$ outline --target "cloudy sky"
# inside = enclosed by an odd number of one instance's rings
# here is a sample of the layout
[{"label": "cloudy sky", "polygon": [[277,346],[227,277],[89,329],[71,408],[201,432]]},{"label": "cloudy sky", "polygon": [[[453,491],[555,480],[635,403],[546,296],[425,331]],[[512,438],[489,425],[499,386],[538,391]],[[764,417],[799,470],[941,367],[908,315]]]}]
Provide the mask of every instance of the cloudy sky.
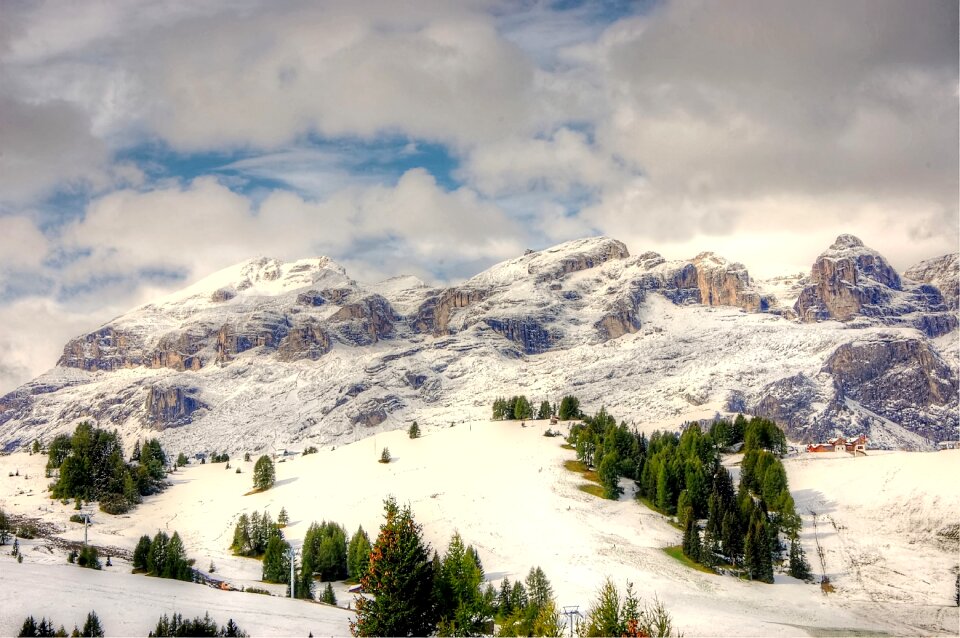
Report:
[{"label": "cloudy sky", "polygon": [[53,365],[65,341],[140,303],[251,256],[332,256],[363,282],[408,272],[434,284],[455,281],[506,258],[569,239],[602,233],[623,240],[634,253],[651,249],[678,259],[709,249],[746,264],[756,277],[806,269],[839,232],[853,232],[899,268],[958,248],[958,7],[952,0],[869,1],[450,1],[95,0],[54,2],[0,1],[0,389],[6,391]]}]

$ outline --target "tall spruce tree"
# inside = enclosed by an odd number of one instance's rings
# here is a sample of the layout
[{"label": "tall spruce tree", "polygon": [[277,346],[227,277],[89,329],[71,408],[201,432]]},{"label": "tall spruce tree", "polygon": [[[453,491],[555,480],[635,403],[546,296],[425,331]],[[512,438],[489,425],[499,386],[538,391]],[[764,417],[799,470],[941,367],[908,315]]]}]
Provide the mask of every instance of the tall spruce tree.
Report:
[{"label": "tall spruce tree", "polygon": [[262,577],[263,581],[278,583],[289,583],[289,577],[290,565],[288,556],[289,544],[281,539],[279,536],[272,536],[268,542],[263,558]]},{"label": "tall spruce tree", "polygon": [[598,467],[597,472],[604,494],[605,498],[616,500],[623,493],[623,489],[619,486],[620,470],[620,458],[615,450],[604,455]]},{"label": "tall spruce tree", "polygon": [[262,491],[270,489],[273,485],[275,481],[275,468],[272,459],[267,455],[262,455],[255,464],[253,474],[253,484],[255,489]]},{"label": "tall spruce tree", "polygon": [[102,637],[105,635],[104,630],[98,617],[95,611],[90,611],[87,616],[80,634],[83,637]]},{"label": "tall spruce tree", "polygon": [[361,595],[355,598],[356,621],[351,623],[351,632],[356,636],[424,636],[432,634],[436,630],[437,617],[432,595],[434,575],[429,548],[422,539],[421,526],[416,523],[408,504],[401,510],[392,496],[384,502],[385,518],[371,552],[368,570],[361,580],[363,591],[372,594],[374,599]]},{"label": "tall spruce tree", "polygon": [[358,580],[366,573],[369,562],[371,547],[369,538],[361,525],[351,538],[348,550],[347,561],[348,575],[350,579]]},{"label": "tall spruce tree", "polygon": [[790,544],[789,559],[789,574],[795,578],[802,580],[809,580],[811,576],[811,569],[801,544],[797,537],[793,537]]}]

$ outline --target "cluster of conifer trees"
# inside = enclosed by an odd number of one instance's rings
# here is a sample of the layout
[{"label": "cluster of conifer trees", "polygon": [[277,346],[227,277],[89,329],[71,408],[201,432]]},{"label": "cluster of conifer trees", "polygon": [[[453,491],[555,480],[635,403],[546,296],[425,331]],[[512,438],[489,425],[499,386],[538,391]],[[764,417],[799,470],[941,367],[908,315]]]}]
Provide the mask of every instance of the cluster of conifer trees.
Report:
[{"label": "cluster of conifer trees", "polygon": [[[366,572],[371,547],[369,537],[361,526],[348,542],[346,529],[336,522],[312,522],[305,534],[300,565],[294,565],[295,593],[297,598],[314,598],[314,580],[331,581],[349,578],[357,580]],[[235,527],[231,549],[238,555],[263,558],[262,579],[269,582],[290,584],[289,544],[284,539],[282,529],[287,520],[286,510],[281,510],[281,519],[275,524],[269,513],[241,514]],[[324,593],[328,599],[333,598],[332,588]]]},{"label": "cluster of conifer trees", "polygon": [[[725,564],[743,568],[750,578],[773,583],[773,563],[781,558],[784,547],[780,539],[782,534],[790,540],[789,573],[799,578],[809,578],[809,568],[798,539],[800,524],[788,486],[786,472],[778,457],[786,451],[786,437],[773,421],[755,417],[748,421],[742,414],[732,421],[717,419],[705,433],[697,422],[687,425],[682,434],[655,431],[650,438],[631,430],[601,409],[597,415],[583,418],[583,424],[572,427],[569,439],[581,461],[589,466],[596,466],[599,479],[607,498],[617,498],[622,492],[619,483],[621,476],[636,481],[639,496],[662,513],[676,516],[684,530],[683,552],[689,557],[709,567]],[[739,489],[735,489],[730,474],[720,463],[720,451],[742,443],[744,452]],[[701,538],[700,522],[704,518],[706,522]]]},{"label": "cluster of conifer trees", "polygon": [[142,500],[142,496],[161,491],[164,486],[166,455],[157,439],[150,439],[142,446],[137,442],[129,463],[124,460],[122,445],[116,431],[111,432],[95,427],[90,422],[81,422],[72,435],[62,434],[53,439],[48,448],[47,472],[59,471],[58,479],[51,489],[51,495],[56,498],[75,498],[89,501],[98,500],[102,511],[113,514],[126,512]]},{"label": "cluster of conifer trees", "polygon": [[170,618],[165,614],[159,618],[157,625],[148,635],[149,638],[172,637],[221,637],[244,638],[249,635],[239,628],[233,620],[229,619],[226,625],[218,627],[217,623],[207,612],[203,618],[184,619],[181,613],[174,613]]},{"label": "cluster of conifer trees", "polygon": [[359,636],[402,635],[480,635],[492,633],[494,618],[501,624],[501,635],[557,635],[562,625],[549,582],[541,569],[532,569],[524,584],[504,582],[500,596],[490,583],[484,587],[484,570],[476,550],[455,533],[443,556],[433,552],[422,539],[421,526],[415,521],[408,505],[401,509],[391,497],[385,501],[385,520],[370,553],[368,566],[361,579],[363,592],[373,597],[361,596],[356,600],[357,620],[350,625],[353,634]]},{"label": "cluster of conifer trees", "polygon": [[62,624],[55,630],[52,621],[43,617],[38,621],[31,615],[25,619],[18,634],[19,637],[33,637],[37,638],[54,637],[101,637],[105,635],[104,630],[95,611],[90,611],[87,616],[82,628],[76,626],[69,635]]},{"label": "cluster of conifer trees", "polygon": [[560,420],[567,420],[581,418],[582,414],[579,405],[579,401],[575,396],[569,395],[564,397],[559,405],[552,405],[546,400],[540,402],[539,408],[535,410],[532,404],[525,395],[519,395],[508,398],[499,397],[494,400],[492,419],[499,420],[546,419],[556,414]]},{"label": "cluster of conifer trees", "polygon": [[147,535],[141,536],[135,548],[132,561],[134,570],[140,570],[157,577],[189,581],[196,580],[196,574],[192,567],[194,561],[186,557],[185,545],[176,530],[171,537],[161,530],[152,539]]}]

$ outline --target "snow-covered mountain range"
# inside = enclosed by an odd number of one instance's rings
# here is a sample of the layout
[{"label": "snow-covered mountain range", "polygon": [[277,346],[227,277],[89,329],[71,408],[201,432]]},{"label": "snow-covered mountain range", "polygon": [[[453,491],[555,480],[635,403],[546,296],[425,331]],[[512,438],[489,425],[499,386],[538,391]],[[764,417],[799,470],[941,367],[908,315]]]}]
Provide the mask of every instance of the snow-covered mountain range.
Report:
[{"label": "snow-covered mountain range", "polygon": [[719,411],[741,411],[773,417],[799,441],[866,432],[877,445],[923,449],[940,440],[957,439],[958,363],[957,254],[926,261],[901,274],[854,236],[844,235],[816,259],[809,275],[754,282],[744,266],[707,252],[685,261],[669,261],[651,251],[632,257],[623,243],[604,237],[572,241],[503,262],[454,287],[433,288],[412,277],[399,277],[365,287],[355,281],[336,262],[324,257],[288,263],[259,257],[225,269],[181,291],[138,308],[66,344],[58,366],[0,399],[0,442],[9,450],[74,427],[80,419],[91,418],[131,439],[154,435],[182,450],[245,450],[339,444],[418,421],[428,428],[488,415],[494,397],[526,394],[533,402],[575,393],[589,411],[602,406],[642,428],[677,427],[683,420],[710,416]]}]

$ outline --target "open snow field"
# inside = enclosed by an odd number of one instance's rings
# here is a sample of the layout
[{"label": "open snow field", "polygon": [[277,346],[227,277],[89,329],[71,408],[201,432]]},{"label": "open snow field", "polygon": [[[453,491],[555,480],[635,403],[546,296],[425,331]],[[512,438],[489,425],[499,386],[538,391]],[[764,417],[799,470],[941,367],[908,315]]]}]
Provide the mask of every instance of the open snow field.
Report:
[{"label": "open snow field", "polygon": [[[957,608],[951,607],[958,546],[955,530],[960,522],[959,451],[932,453],[884,453],[865,457],[803,455],[785,461],[799,512],[804,514],[803,543],[815,573],[821,573],[810,509],[817,513],[817,534],[836,593],[823,594],[820,588],[780,575],[772,586],[689,570],[660,550],[680,542],[680,531],[630,498],[632,489],[618,502],[600,500],[577,489],[582,477],[561,467],[574,454],[560,447],[563,439],[542,437],[547,424],[475,421],[427,431],[416,441],[399,430],[305,457],[290,457],[278,464],[275,488],[250,496],[253,463],[193,465],[171,476],[173,487],[119,518],[96,512],[89,536],[92,544],[133,549],[139,535],[178,531],[197,567],[205,571],[213,560],[217,576],[238,587],[259,584],[260,562],[231,556],[228,549],[237,515],[267,509],[275,519],[283,505],[291,515],[286,537],[298,546],[311,520],[332,520],[343,524],[351,535],[361,523],[373,539],[382,519],[382,500],[389,495],[410,504],[428,542],[442,553],[454,530],[477,548],[490,581],[522,579],[531,566],[541,565],[552,582],[559,605],[588,606],[605,575],[622,586],[629,579],[644,598],[659,597],[673,614],[676,626],[688,636],[715,635],[958,634]],[[222,625],[230,616],[253,635],[342,635],[348,633],[349,610],[132,575],[127,564],[115,558],[113,567],[97,572],[67,564],[63,549],[48,551],[40,539],[23,543],[24,564],[16,564],[7,550],[0,553],[0,635],[15,634],[26,614],[45,615],[70,628],[92,608],[98,612],[109,634],[145,635],[161,613],[179,611],[191,616],[207,611]],[[59,527],[63,538],[82,541],[83,527],[67,521],[74,509],[46,498],[45,456],[0,456],[0,503],[7,512],[35,516]],[[382,447],[388,445],[394,460],[388,465],[377,463]],[[334,589],[342,606],[352,601],[342,585]],[[265,586],[280,594],[284,586]]]}]

